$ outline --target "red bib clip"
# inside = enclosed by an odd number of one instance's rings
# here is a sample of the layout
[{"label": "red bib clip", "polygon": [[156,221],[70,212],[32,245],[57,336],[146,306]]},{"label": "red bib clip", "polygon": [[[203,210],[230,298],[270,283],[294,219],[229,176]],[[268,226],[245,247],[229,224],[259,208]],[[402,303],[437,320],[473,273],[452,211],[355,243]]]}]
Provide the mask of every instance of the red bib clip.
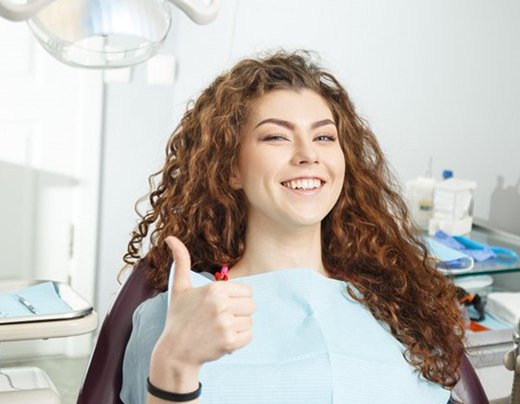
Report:
[{"label": "red bib clip", "polygon": [[228,281],[229,279],[228,274],[228,270],[229,270],[228,266],[222,266],[220,272],[216,272],[214,276],[216,281]]}]

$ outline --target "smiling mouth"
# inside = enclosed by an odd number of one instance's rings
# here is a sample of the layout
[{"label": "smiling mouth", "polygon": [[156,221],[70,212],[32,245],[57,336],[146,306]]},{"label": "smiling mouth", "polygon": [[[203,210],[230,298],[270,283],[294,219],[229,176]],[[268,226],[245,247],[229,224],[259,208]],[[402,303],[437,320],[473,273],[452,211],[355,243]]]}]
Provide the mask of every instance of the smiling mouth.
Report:
[{"label": "smiling mouth", "polygon": [[286,181],[281,183],[284,187],[294,190],[301,190],[306,191],[319,189],[325,182],[319,179],[315,178],[313,179],[299,179]]}]

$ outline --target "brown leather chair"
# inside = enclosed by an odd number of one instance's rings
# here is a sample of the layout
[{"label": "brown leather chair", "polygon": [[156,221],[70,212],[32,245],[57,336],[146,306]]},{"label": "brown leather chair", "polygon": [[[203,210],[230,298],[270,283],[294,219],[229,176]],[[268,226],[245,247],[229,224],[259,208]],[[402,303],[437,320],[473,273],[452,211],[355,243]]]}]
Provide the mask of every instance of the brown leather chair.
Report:
[{"label": "brown leather chair", "polygon": [[489,402],[480,381],[467,357],[464,354],[460,366],[460,371],[461,377],[455,388],[455,395],[465,404],[489,404]]},{"label": "brown leather chair", "polygon": [[[146,260],[141,260],[132,272],[120,290],[102,325],[95,348],[91,356],[85,377],[78,398],[77,404],[122,404],[119,395],[122,383],[122,364],[125,350],[132,328],[132,316],[134,311],[141,302],[158,294],[160,291],[151,287],[145,277],[147,266]],[[457,397],[467,404],[489,404],[487,397],[475,372],[468,359],[464,356],[461,363],[461,378],[455,389]]]},{"label": "brown leather chair", "polygon": [[147,264],[144,259],[139,262],[121,288],[102,324],[94,350],[91,356],[87,370],[79,394],[77,404],[122,404],[119,395],[122,384],[122,364],[126,346],[132,330],[132,314],[139,304],[149,298],[156,296],[161,291],[150,287],[145,275]]}]

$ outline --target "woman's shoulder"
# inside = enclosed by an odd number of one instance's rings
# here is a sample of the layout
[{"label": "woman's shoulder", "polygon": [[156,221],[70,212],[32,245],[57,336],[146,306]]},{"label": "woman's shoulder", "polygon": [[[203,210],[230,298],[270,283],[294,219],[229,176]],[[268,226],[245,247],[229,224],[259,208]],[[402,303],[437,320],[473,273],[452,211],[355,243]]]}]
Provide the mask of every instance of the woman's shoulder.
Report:
[{"label": "woman's shoulder", "polygon": [[154,297],[146,300],[139,305],[136,309],[133,314],[133,324],[134,328],[138,325],[156,324],[160,319],[164,320],[166,315],[167,307],[168,304],[167,299],[167,292],[162,292]]}]

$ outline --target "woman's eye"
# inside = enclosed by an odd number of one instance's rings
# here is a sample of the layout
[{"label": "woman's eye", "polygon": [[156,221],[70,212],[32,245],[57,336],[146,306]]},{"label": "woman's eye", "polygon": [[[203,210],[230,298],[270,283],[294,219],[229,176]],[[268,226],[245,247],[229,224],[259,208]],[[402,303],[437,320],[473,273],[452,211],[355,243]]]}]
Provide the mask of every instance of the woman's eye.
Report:
[{"label": "woman's eye", "polygon": [[263,138],[264,141],[277,141],[286,140],[286,137],[282,135],[277,134],[275,135],[268,135]]},{"label": "woman's eye", "polygon": [[328,142],[332,142],[336,141],[336,136],[330,135],[320,135],[316,137],[315,140],[320,141]]}]

